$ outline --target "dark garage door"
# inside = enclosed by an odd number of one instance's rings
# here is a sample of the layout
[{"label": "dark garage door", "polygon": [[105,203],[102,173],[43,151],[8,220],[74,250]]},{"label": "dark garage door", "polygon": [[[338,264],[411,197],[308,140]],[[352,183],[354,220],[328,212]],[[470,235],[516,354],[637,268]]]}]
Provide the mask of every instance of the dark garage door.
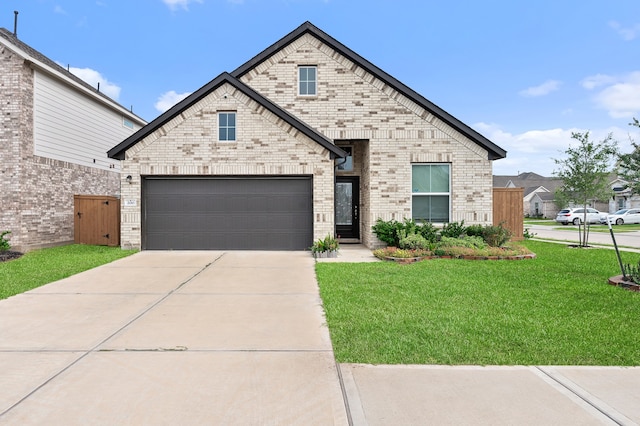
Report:
[{"label": "dark garage door", "polygon": [[312,244],[313,234],[312,177],[260,178],[244,178],[145,178],[143,190],[143,249],[177,249],[280,250],[300,250],[308,248]]}]

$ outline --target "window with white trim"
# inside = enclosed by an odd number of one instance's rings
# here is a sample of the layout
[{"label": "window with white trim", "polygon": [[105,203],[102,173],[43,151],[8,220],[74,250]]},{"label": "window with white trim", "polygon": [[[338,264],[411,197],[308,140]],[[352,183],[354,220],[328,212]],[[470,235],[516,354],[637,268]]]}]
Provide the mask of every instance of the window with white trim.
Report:
[{"label": "window with white trim", "polygon": [[450,179],[450,164],[445,164],[438,163],[434,164],[412,164],[412,218],[417,221],[437,223],[450,223],[450,217],[451,188]]},{"label": "window with white trim", "polygon": [[218,112],[218,141],[236,141],[236,112]]},{"label": "window with white trim", "polygon": [[299,95],[304,96],[313,96],[317,95],[317,66],[300,66],[298,69]]}]

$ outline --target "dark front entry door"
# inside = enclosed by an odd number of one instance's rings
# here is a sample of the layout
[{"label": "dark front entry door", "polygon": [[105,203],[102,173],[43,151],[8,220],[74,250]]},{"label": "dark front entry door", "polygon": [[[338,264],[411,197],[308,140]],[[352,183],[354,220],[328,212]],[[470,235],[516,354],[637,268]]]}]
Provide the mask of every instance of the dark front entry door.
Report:
[{"label": "dark front entry door", "polygon": [[335,197],[336,201],[336,233],[341,238],[360,238],[359,229],[359,177],[349,176],[341,176],[336,179]]}]

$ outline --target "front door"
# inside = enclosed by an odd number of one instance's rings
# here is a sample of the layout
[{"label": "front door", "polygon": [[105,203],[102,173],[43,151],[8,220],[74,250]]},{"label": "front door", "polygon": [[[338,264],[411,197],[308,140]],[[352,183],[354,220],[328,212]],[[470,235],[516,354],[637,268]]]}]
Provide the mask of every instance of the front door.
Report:
[{"label": "front door", "polygon": [[359,228],[359,177],[355,176],[338,176],[336,180],[335,196],[336,202],[336,233],[339,238],[348,239],[360,239]]}]

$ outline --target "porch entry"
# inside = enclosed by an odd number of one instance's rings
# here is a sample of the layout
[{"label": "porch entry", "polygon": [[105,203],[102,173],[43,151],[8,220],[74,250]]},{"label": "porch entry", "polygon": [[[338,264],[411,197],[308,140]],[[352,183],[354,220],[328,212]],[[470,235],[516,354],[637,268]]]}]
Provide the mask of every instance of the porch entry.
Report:
[{"label": "porch entry", "polygon": [[359,214],[359,177],[355,176],[338,176],[336,179],[335,198],[336,220],[336,235],[343,239],[360,239]]}]

